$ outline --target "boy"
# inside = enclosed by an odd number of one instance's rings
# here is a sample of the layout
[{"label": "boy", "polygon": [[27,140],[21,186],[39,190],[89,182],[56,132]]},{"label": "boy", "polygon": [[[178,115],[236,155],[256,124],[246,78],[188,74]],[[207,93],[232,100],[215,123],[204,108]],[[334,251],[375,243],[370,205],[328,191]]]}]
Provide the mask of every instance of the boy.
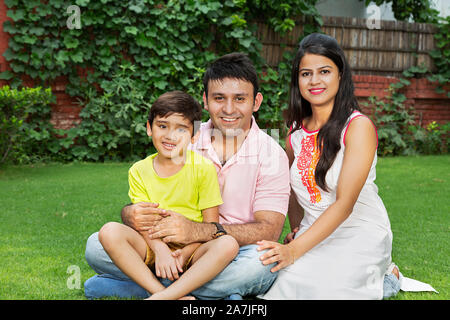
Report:
[{"label": "boy", "polygon": [[[152,105],[147,123],[147,134],[152,137],[152,141],[158,152],[134,164],[129,171],[129,196],[133,203],[144,202],[157,203],[160,208],[177,211],[192,221],[216,223],[219,221],[218,206],[222,203],[216,171],[211,161],[187,149],[189,143],[195,142],[194,121],[201,121],[201,106],[189,95],[179,90],[162,94]],[[128,276],[151,294],[150,299],[183,299],[189,293],[215,277],[219,273],[234,259],[240,247],[233,237],[219,232],[212,241],[204,243],[194,243],[184,246],[174,243],[166,243],[159,239],[150,239],[146,232],[138,232],[126,225],[111,222],[104,225],[99,232],[99,240],[114,263]],[[156,276],[176,281],[166,288],[159,282]]]}]

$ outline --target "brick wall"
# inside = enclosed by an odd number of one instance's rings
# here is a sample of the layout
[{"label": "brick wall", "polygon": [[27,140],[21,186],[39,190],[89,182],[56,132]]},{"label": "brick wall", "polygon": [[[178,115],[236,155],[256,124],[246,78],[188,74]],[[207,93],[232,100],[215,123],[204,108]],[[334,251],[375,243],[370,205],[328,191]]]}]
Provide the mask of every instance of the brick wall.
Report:
[{"label": "brick wall", "polygon": [[[433,121],[440,123],[444,123],[450,121],[450,99],[444,94],[438,94],[435,89],[437,85],[423,78],[424,79],[410,79],[411,84],[401,90],[407,98],[405,104],[414,108],[417,114],[417,122],[424,126]],[[382,99],[387,94],[386,90],[390,83],[398,81],[397,78],[381,76],[367,75],[354,75],[353,78],[355,86],[355,94],[360,102],[365,102],[372,94]],[[363,111],[369,114],[373,111],[363,107]],[[450,84],[447,88],[448,91],[450,88]]]},{"label": "brick wall", "polygon": [[[51,86],[53,94],[56,96],[56,103],[52,105],[52,117],[51,121],[55,127],[63,129],[70,128],[75,123],[79,121],[78,115],[81,108],[76,102],[78,101],[65,93],[67,80],[63,77],[54,80]],[[0,0],[0,73],[6,70],[10,70],[8,63],[3,56],[3,54],[8,47],[8,40],[10,36],[3,31],[3,22],[7,20],[12,20],[6,15],[7,11],[7,8],[3,0]],[[25,79],[24,84],[33,88],[34,84],[30,79]],[[0,80],[0,86],[8,84],[7,81]]]},{"label": "brick wall", "polygon": [[[410,84],[404,91],[407,98],[406,104],[413,106],[418,113],[418,122],[425,125],[432,121],[443,123],[450,121],[450,99],[444,95],[435,93],[435,84],[431,83],[425,79],[412,79]],[[79,121],[78,115],[81,109],[76,100],[65,93],[67,81],[63,78],[58,78],[52,85],[52,92],[56,96],[57,100],[56,104],[52,105],[52,122],[56,127],[65,129],[70,127],[75,123]],[[381,98],[387,95],[385,91],[391,82],[397,81],[396,78],[382,76],[368,75],[354,75],[355,93],[360,102],[367,101],[367,98],[373,94]],[[2,55],[7,48],[8,44],[9,35],[3,31],[3,22],[7,19],[6,12],[7,8],[3,0],[0,0],[0,72],[9,69],[7,61]],[[33,81],[25,81],[26,85],[33,86]],[[364,111],[370,115],[371,110],[366,108]],[[8,83],[0,80],[0,86]]]}]

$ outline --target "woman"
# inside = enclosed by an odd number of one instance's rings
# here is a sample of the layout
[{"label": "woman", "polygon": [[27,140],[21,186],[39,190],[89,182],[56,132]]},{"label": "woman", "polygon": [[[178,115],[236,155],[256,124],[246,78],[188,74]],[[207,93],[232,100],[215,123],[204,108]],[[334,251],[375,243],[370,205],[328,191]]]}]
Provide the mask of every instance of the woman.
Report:
[{"label": "woman", "polygon": [[285,238],[285,245],[267,241],[259,241],[259,250],[270,249],[260,257],[263,264],[278,263],[271,272],[281,270],[272,287],[262,298],[267,299],[380,299],[394,295],[400,290],[398,269],[391,261],[392,234],[388,215],[374,183],[375,175],[377,140],[376,128],[368,118],[360,113],[353,86],[351,71],[342,51],[334,38],[321,34],[311,34],[303,39],[293,63],[289,104],[286,120],[290,131],[285,143],[291,167],[291,198],[288,215],[293,231]]}]

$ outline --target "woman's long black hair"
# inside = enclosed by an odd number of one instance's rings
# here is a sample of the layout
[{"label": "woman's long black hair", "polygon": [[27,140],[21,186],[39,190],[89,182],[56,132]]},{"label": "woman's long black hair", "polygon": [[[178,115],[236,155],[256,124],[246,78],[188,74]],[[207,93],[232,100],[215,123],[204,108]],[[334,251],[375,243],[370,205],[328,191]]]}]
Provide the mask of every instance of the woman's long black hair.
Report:
[{"label": "woman's long black hair", "polygon": [[342,50],[335,39],[327,35],[317,33],[313,33],[304,38],[299,44],[299,48],[293,62],[292,66],[289,105],[285,113],[285,120],[288,127],[291,128],[289,135],[301,128],[304,119],[312,115],[312,111],[310,103],[301,96],[299,88],[299,68],[300,62],[305,54],[314,54],[324,56],[332,60],[338,68],[340,76],[339,87],[334,103],[333,109],[327,122],[319,131],[317,139],[318,146],[320,153],[320,157],[315,170],[315,178],[317,185],[326,191],[328,190],[325,179],[327,172],[334,162],[337,153],[340,149],[340,143],[341,133],[346,123],[348,118],[354,110],[360,110],[354,91],[351,70]]}]

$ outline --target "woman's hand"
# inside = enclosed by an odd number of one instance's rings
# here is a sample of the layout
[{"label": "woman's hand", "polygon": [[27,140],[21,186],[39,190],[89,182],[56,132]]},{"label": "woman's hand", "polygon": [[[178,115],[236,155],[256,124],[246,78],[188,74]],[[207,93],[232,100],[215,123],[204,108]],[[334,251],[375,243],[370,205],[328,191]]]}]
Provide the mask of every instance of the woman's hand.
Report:
[{"label": "woman's hand", "polygon": [[260,246],[256,249],[259,251],[264,250],[269,250],[262,255],[261,255],[260,259],[263,265],[271,264],[277,262],[277,265],[271,269],[272,273],[276,272],[287,266],[293,264],[295,260],[294,252],[289,244],[281,244],[277,242],[263,240],[256,243]]},{"label": "woman's hand", "polygon": [[285,238],[283,243],[286,244],[287,244],[294,240],[295,234],[299,231],[299,227],[296,227],[292,232],[287,234]]}]

